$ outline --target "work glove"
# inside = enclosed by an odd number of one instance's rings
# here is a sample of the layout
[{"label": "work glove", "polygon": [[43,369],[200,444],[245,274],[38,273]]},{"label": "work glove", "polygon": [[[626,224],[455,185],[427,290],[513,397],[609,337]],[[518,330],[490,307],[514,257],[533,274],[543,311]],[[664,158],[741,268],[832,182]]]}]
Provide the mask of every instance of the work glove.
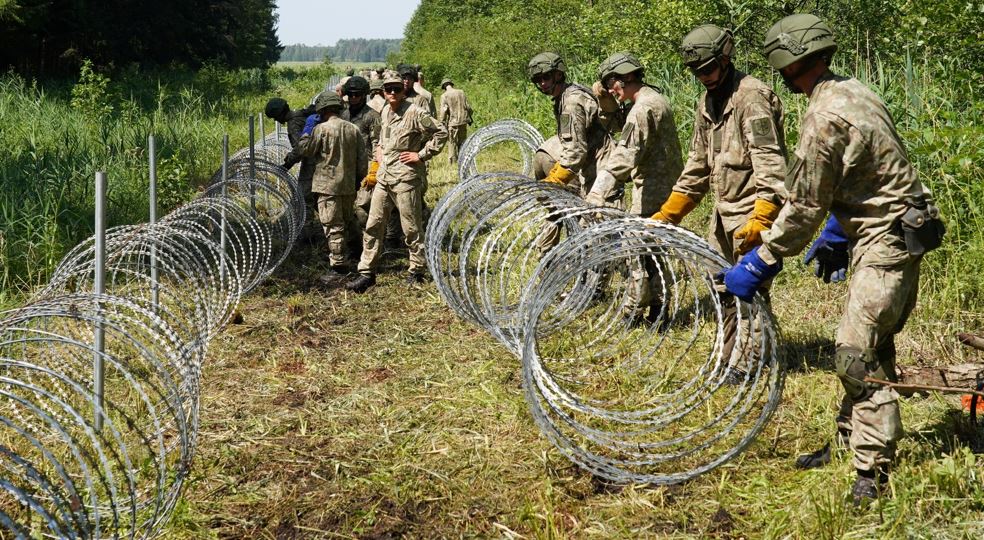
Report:
[{"label": "work glove", "polygon": [[315,113],[307,117],[306,122],[302,131],[302,135],[308,135],[312,133],[315,126],[321,122],[321,118],[320,114]]},{"label": "work glove", "polygon": [[379,163],[375,161],[370,161],[368,167],[368,172],[364,179],[362,180],[361,185],[362,188],[372,188],[376,185],[377,181],[377,172],[379,167]]},{"label": "work glove", "polygon": [[607,170],[601,170],[597,175],[590,191],[585,198],[585,202],[592,206],[606,206],[606,201],[605,196],[611,193],[614,194],[616,183],[616,178]]},{"label": "work glove", "polygon": [[565,186],[571,182],[576,177],[576,173],[564,167],[558,162],[552,167],[544,181],[550,183]]},{"label": "work glove", "polygon": [[668,199],[664,202],[659,211],[651,216],[651,219],[675,225],[679,224],[686,215],[696,207],[697,202],[692,199],[688,196],[680,192],[672,191]]},{"label": "work glove", "polygon": [[730,269],[718,275],[719,280],[722,276],[726,290],[745,302],[751,302],[762,284],[776,275],[782,270],[781,258],[776,264],[767,264],[760,257],[757,250],[753,250],[742,258],[738,263]]},{"label": "work glove", "polygon": [[736,255],[743,255],[751,250],[755,247],[762,244],[761,233],[771,227],[781,208],[767,200],[757,199],[754,204],[754,210],[752,215],[743,227],[737,231],[734,235],[735,240],[740,240],[735,249]]},{"label": "work glove", "polygon": [[804,260],[805,265],[815,260],[815,276],[822,279],[824,283],[845,281],[849,262],[848,247],[848,240],[846,234],[835,217],[830,215],[824,228],[808,250]]},{"label": "work glove", "polygon": [[592,90],[599,103],[599,108],[606,113],[610,113],[619,110],[619,105],[616,99],[605,89],[600,81],[596,81],[592,86]]}]

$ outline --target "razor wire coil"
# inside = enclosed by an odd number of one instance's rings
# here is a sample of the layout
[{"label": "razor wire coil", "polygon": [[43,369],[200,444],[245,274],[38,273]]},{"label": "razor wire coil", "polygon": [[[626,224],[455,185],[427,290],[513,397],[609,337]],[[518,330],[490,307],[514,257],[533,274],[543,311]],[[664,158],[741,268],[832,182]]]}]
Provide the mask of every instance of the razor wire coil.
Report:
[{"label": "razor wire coil", "polygon": [[[0,528],[16,538],[54,537],[61,538],[152,538],[160,532],[174,508],[193,459],[198,428],[200,376],[208,342],[227,323],[242,296],[268,277],[288,254],[304,220],[305,205],[295,177],[279,165],[291,147],[272,133],[260,143],[250,161],[248,149],[237,152],[229,161],[225,177],[218,171],[198,197],[151,224],[114,227],[105,232],[105,294],[94,293],[95,238],[80,243],[61,260],[48,284],[23,307],[0,314],[0,465]],[[99,357],[106,367],[101,405],[93,380],[93,363]],[[93,338],[99,331],[105,344],[100,351]]]},{"label": "razor wire coil", "polygon": [[571,461],[600,478],[619,483],[673,484],[694,478],[734,458],[752,443],[777,407],[785,378],[777,349],[778,333],[767,304],[760,296],[751,303],[739,302],[725,292],[715,276],[731,265],[699,236],[683,229],[628,215],[616,209],[592,207],[567,190],[529,179],[529,160],[524,158],[522,172],[479,172],[475,165],[479,154],[504,140],[517,143],[525,157],[535,152],[543,138],[524,122],[508,121],[484,127],[492,136],[474,136],[466,142],[460,180],[435,206],[426,235],[426,257],[440,295],[458,316],[484,328],[521,360],[524,391],[533,417],[541,432]]}]

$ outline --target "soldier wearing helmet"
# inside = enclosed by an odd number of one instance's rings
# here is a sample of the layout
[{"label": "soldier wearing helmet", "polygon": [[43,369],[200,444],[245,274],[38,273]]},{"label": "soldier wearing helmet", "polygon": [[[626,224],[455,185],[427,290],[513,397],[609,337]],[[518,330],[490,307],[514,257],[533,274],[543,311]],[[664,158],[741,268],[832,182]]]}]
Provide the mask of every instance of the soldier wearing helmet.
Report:
[{"label": "soldier wearing helmet", "polygon": [[432,116],[436,116],[436,109],[432,94],[423,89],[418,82],[418,72],[414,65],[402,64],[396,70],[403,81],[405,86],[405,95],[407,100],[427,110]]},{"label": "soldier wearing helmet", "polygon": [[[695,28],[683,38],[680,51],[683,62],[706,89],[696,107],[692,143],[684,169],[668,197],[652,218],[677,225],[713,187],[715,199],[709,225],[708,242],[732,263],[759,244],[761,232],[770,227],[785,198],[785,151],[782,103],[770,86],[736,68],[732,62],[734,50],[731,32],[714,25],[706,24]],[[737,308],[730,294],[724,301],[725,352],[730,351],[735,342]],[[745,377],[749,366],[734,366],[728,374],[729,381],[736,382]]]},{"label": "soldier wearing helmet", "polygon": [[[885,103],[862,82],[834,74],[828,67],[837,48],[832,30],[820,19],[812,14],[795,14],[779,20],[766,34],[763,52],[793,92],[806,94],[810,100],[800,128],[800,137],[787,177],[789,196],[770,229],[761,234],[763,244],[725,274],[725,286],[740,297],[751,299],[763,280],[781,271],[781,259],[797,254],[809,243],[827,215],[831,214],[818,239],[811,245],[805,261],[816,261],[817,277],[843,279],[849,266],[854,274],[847,288],[847,304],[836,332],[835,366],[845,392],[837,418],[838,438],[850,446],[857,475],[852,491],[855,506],[877,497],[887,489],[888,474],[902,430],[897,391],[864,381],[868,377],[896,381],[894,335],[901,330],[916,301],[921,255],[941,244],[943,231],[939,213],[912,166]],[[797,465],[806,469],[830,462],[830,444],[815,453],[799,457]]]},{"label": "soldier wearing helmet", "polygon": [[364,239],[362,256],[358,266],[359,276],[347,285],[350,290],[363,293],[375,284],[375,270],[380,260],[387,222],[394,207],[399,208],[401,224],[408,248],[409,264],[408,284],[422,283],[426,267],[423,243],[423,189],[426,176],[426,162],[442,151],[447,138],[447,132],[443,125],[431,116],[428,110],[406,100],[404,80],[399,77],[389,77],[384,80],[384,93],[388,102],[382,113],[382,129],[375,156],[380,165],[376,176],[377,182],[373,191]]},{"label": "soldier wearing helmet", "polygon": [[[596,93],[607,99],[600,100],[603,108],[612,106],[631,101],[633,105],[625,118],[620,137],[598,174],[594,184],[586,198],[587,203],[599,206],[606,205],[614,194],[620,198],[620,186],[632,182],[632,201],[630,213],[639,216],[651,216],[668,196],[673,185],[683,168],[681,152],[671,105],[659,90],[644,82],[645,70],[637,58],[629,53],[621,52],[610,56],[601,63],[598,69],[598,80],[595,84]],[[660,311],[661,304],[647,283],[647,273],[641,264],[631,270],[629,294],[625,315],[631,323],[639,322],[648,307],[650,320],[655,320]],[[649,272],[653,279],[657,272]]]},{"label": "soldier wearing helmet", "polygon": [[333,92],[325,91],[316,98],[314,106],[317,112],[308,118],[298,147],[302,155],[316,160],[312,184],[312,192],[317,195],[318,214],[327,240],[330,270],[321,279],[327,282],[339,279],[347,273],[346,260],[347,256],[346,227],[354,221],[352,216],[358,182],[367,174],[367,151],[362,135],[356,126],[340,117],[343,106],[342,100]]},{"label": "soldier wearing helmet", "polygon": [[[545,52],[532,57],[527,66],[527,73],[531,82],[544,94],[552,98],[557,128],[557,135],[547,140],[538,155],[553,162],[545,177],[539,178],[547,182],[579,189],[582,198],[590,191],[594,182],[598,163],[610,149],[610,136],[607,126],[613,121],[599,107],[598,99],[589,88],[569,82],[566,77],[567,67],[561,56],[551,52]],[[537,243],[541,252],[546,252],[560,241],[560,227],[554,224],[547,224]],[[554,152],[547,154],[547,146],[555,147]],[[613,202],[621,197],[610,196]]]},{"label": "soldier wearing helmet", "polygon": [[370,81],[370,85],[368,105],[379,114],[382,110],[386,103],[385,99],[383,96],[383,79],[381,78],[374,79]]},{"label": "soldier wearing helmet", "polygon": [[378,163],[374,157],[374,150],[378,143],[381,126],[381,118],[378,112],[367,105],[366,100],[371,84],[364,78],[360,76],[354,76],[347,81],[343,89],[348,101],[348,105],[340,115],[342,119],[353,123],[358,127],[363,137],[369,158],[368,173],[361,181],[361,186],[357,193],[355,204],[355,218],[358,226],[350,227],[350,242],[355,244],[354,251],[361,250],[362,236],[367,220],[372,190],[375,185]]},{"label": "soldier wearing helmet", "polygon": [[447,126],[449,134],[449,163],[457,163],[459,150],[467,135],[467,126],[472,124],[472,108],[466,96],[462,90],[455,88],[453,81],[446,77],[441,83],[442,95],[440,101],[439,114],[438,119]]}]

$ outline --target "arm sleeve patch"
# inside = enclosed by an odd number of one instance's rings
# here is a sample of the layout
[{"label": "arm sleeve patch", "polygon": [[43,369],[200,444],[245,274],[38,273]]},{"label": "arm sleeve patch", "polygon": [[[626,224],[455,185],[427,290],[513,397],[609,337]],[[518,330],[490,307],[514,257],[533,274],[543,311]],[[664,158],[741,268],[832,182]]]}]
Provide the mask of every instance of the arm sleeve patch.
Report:
[{"label": "arm sleeve patch", "polygon": [[628,146],[634,142],[635,131],[636,127],[635,124],[630,122],[631,123],[626,123],[621,133],[619,142],[618,144],[623,147]]},{"label": "arm sleeve patch", "polygon": [[430,116],[422,116],[420,121],[422,126],[428,131],[432,131],[436,130],[436,126],[435,126],[434,122]]},{"label": "arm sleeve patch", "polygon": [[750,124],[753,137],[753,142],[755,146],[774,145],[777,143],[776,136],[773,129],[773,124],[770,118],[765,116],[751,119]]},{"label": "arm sleeve patch", "polygon": [[570,114],[564,113],[559,116],[558,125],[559,133],[558,133],[561,138],[566,141],[570,141],[572,138],[573,127],[572,126],[573,119]]}]

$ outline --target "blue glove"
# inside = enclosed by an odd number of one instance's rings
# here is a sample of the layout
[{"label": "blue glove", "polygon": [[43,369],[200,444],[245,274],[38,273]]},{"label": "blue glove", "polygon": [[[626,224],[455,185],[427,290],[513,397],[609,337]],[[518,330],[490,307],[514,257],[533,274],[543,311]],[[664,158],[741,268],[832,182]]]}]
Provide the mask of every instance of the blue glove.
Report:
[{"label": "blue glove", "polygon": [[321,118],[320,114],[315,113],[307,117],[305,125],[302,131],[302,136],[311,134],[315,126],[321,122]]},{"label": "blue glove", "polygon": [[824,228],[818,238],[810,247],[804,259],[805,265],[815,260],[815,275],[826,283],[845,281],[849,262],[848,249],[848,240],[846,234],[834,216],[830,215]]},{"label": "blue glove", "polygon": [[751,302],[755,294],[764,282],[778,274],[782,268],[782,260],[773,265],[765,263],[758,254],[758,249],[754,249],[743,257],[735,266],[723,273],[726,290],[745,302]]}]

